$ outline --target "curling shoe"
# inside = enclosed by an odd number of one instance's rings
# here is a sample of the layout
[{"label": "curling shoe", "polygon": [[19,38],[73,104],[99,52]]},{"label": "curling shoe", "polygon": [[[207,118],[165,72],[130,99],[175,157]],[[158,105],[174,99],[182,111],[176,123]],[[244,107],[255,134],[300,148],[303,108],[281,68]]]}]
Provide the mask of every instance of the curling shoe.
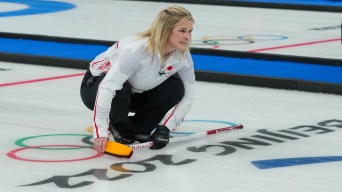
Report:
[{"label": "curling shoe", "polygon": [[136,141],[135,140],[131,135],[120,134],[110,122],[109,132],[110,131],[113,136],[114,140],[119,143],[124,144],[132,144]]}]

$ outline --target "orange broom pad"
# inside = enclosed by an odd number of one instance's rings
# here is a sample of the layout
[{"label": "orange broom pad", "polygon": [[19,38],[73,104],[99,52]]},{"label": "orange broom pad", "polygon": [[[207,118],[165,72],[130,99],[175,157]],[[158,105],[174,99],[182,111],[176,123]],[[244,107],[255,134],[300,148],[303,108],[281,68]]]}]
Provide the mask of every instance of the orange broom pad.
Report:
[{"label": "orange broom pad", "polygon": [[125,158],[129,158],[133,155],[133,151],[129,146],[116,142],[112,141],[108,141],[106,146],[105,153],[111,155],[118,157]]}]

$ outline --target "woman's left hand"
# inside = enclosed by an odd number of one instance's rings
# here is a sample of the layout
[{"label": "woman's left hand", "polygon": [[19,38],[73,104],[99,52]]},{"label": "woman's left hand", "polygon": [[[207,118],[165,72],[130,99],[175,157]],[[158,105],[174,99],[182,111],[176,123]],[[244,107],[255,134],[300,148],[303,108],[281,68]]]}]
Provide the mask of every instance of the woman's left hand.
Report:
[{"label": "woman's left hand", "polygon": [[107,137],[98,137],[100,138],[95,138],[94,141],[94,146],[93,146],[95,150],[99,152],[104,153],[108,139]]}]

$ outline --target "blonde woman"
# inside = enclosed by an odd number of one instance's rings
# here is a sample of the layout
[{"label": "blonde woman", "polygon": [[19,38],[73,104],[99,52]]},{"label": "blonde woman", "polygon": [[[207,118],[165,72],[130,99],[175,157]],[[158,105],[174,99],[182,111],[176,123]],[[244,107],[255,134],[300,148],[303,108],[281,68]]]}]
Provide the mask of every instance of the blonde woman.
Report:
[{"label": "blonde woman", "polygon": [[115,141],[125,144],[130,144],[136,141],[140,142],[153,141],[152,149],[161,149],[169,143],[169,133],[182,123],[184,118],[191,108],[195,91],[195,79],[193,62],[189,50],[192,34],[194,20],[190,12],[181,6],[171,6],[161,11],[154,20],[149,30],[123,39],[116,43],[107,50],[99,55],[91,62],[82,82],[81,89],[81,97],[85,105],[94,112],[93,117],[93,128],[94,148],[99,152],[104,152],[108,137],[108,130],[112,133]]}]

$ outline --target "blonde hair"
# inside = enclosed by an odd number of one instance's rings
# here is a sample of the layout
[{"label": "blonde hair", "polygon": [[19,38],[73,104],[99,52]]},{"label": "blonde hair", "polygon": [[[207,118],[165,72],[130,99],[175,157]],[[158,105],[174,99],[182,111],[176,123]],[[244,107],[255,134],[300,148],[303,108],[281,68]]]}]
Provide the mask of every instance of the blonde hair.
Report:
[{"label": "blonde hair", "polygon": [[[165,45],[172,31],[176,24],[180,22],[184,22],[189,21],[189,20],[194,21],[194,20],[190,12],[186,9],[180,6],[175,5],[162,10],[159,13],[152,23],[150,29],[144,32],[138,34],[137,36],[141,38],[147,37],[148,39],[148,45],[147,50],[152,53],[156,51],[160,52],[158,53],[163,53],[164,49],[164,45]],[[184,52],[189,49],[190,44],[188,47]],[[162,54],[161,57],[163,58]]]}]

